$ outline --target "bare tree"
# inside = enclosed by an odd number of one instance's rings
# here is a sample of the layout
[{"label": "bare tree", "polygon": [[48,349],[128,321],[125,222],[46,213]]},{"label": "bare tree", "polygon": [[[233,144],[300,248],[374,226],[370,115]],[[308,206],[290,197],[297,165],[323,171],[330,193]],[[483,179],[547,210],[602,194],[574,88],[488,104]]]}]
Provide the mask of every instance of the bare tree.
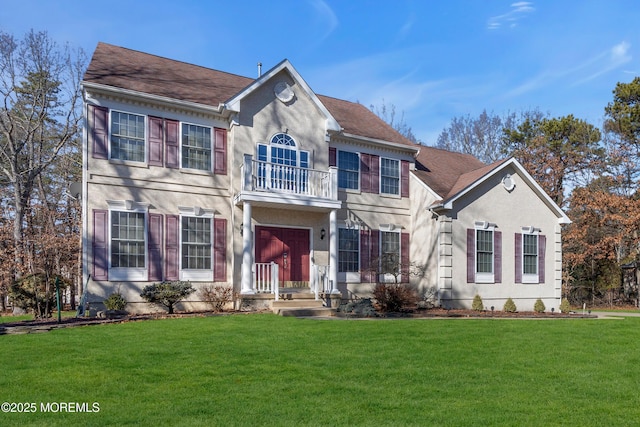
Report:
[{"label": "bare tree", "polygon": [[[10,34],[0,31],[0,94],[3,103],[0,107],[0,176],[5,192],[2,196],[6,202],[3,216],[11,218],[13,223],[13,241],[15,266],[22,266],[28,249],[25,240],[26,216],[34,198],[39,198],[40,202],[46,205],[46,197],[36,191],[45,189],[41,177],[61,155],[74,150],[70,146],[78,134],[81,118],[81,104],[80,83],[86,64],[86,57],[82,50],[72,51],[66,46],[61,48],[49,38],[46,32],[36,32],[32,30],[21,40],[17,40]],[[20,273],[14,270],[13,275]]]},{"label": "bare tree", "polygon": [[374,113],[407,139],[414,143],[419,144],[420,142],[414,134],[411,127],[406,123],[403,111],[398,118],[396,111],[395,104],[391,104],[388,108],[383,98],[381,106],[370,105],[370,110]]}]

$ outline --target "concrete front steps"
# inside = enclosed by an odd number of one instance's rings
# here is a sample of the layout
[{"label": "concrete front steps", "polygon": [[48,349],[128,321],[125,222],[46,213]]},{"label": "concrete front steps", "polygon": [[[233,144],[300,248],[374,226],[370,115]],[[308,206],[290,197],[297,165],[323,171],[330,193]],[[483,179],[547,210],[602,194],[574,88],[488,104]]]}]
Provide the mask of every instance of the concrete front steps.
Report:
[{"label": "concrete front steps", "polygon": [[322,300],[315,300],[315,295],[309,292],[308,288],[305,290],[291,290],[284,288],[281,293],[279,301],[273,301],[271,307],[273,312],[282,316],[303,317],[320,317],[333,316],[336,310],[325,306]]}]

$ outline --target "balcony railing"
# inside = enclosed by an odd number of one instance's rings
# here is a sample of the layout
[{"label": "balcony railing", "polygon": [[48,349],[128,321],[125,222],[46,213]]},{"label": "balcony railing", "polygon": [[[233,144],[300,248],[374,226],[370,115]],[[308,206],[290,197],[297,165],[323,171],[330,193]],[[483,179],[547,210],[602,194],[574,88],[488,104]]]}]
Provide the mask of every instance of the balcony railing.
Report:
[{"label": "balcony railing", "polygon": [[331,167],[329,171],[323,171],[262,161],[253,160],[252,155],[245,155],[242,167],[243,171],[242,176],[243,180],[242,185],[243,191],[262,192],[285,193],[309,197],[314,197],[333,200],[337,200],[337,169]]}]

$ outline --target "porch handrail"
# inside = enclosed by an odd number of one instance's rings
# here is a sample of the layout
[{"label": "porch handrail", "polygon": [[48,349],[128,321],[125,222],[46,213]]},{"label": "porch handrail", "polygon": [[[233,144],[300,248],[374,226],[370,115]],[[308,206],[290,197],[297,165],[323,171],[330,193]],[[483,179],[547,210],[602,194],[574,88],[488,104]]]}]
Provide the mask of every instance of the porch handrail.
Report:
[{"label": "porch handrail", "polygon": [[315,299],[318,300],[320,293],[326,293],[331,291],[329,284],[329,265],[318,265],[314,264],[313,266],[315,278],[314,283],[314,287],[313,291],[315,295]]},{"label": "porch handrail", "polygon": [[255,279],[254,288],[257,293],[275,293],[275,301],[279,300],[279,266],[274,262],[267,263],[254,263],[254,281]]},{"label": "porch handrail", "polygon": [[246,191],[265,191],[287,193],[331,199],[337,199],[337,174],[330,170],[325,171],[256,160],[250,154],[245,154],[244,162],[242,166],[242,188]]}]

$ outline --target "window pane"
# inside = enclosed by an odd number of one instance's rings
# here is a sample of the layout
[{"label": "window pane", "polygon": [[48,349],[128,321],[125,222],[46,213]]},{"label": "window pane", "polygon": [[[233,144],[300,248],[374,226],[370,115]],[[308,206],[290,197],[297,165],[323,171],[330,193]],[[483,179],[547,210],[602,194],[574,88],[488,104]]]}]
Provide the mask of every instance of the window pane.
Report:
[{"label": "window pane", "polygon": [[211,223],[211,218],[191,217],[182,216],[182,269],[194,269],[207,270],[212,268],[211,249],[212,238]]},{"label": "window pane", "polygon": [[381,182],[381,192],[387,194],[392,194],[399,195],[400,175],[399,161],[391,159],[381,158],[381,165],[380,172]]},{"label": "window pane", "polygon": [[359,163],[360,163],[358,154],[349,152],[339,151],[338,154],[338,182],[339,188],[352,189],[359,189]]},{"label": "window pane", "polygon": [[145,242],[144,213],[128,212],[121,212],[111,211],[111,266],[115,268],[145,268]]},{"label": "window pane", "polygon": [[182,124],[182,166],[186,168],[210,171],[212,154],[211,145],[211,128],[194,125]]},{"label": "window pane", "polygon": [[476,273],[493,273],[493,231],[489,230],[476,230]]},{"label": "window pane", "polygon": [[395,232],[381,232],[381,267],[383,273],[397,273],[400,267],[400,234]]},{"label": "window pane", "polygon": [[538,261],[537,257],[538,251],[538,236],[536,235],[523,234],[523,274],[538,274]]},{"label": "window pane", "polygon": [[358,272],[359,268],[359,230],[340,228],[338,236],[339,238],[339,247],[338,270],[340,272]]},{"label": "window pane", "polygon": [[144,116],[112,111],[111,116],[111,158],[121,160],[144,162],[145,158],[145,133]]}]

